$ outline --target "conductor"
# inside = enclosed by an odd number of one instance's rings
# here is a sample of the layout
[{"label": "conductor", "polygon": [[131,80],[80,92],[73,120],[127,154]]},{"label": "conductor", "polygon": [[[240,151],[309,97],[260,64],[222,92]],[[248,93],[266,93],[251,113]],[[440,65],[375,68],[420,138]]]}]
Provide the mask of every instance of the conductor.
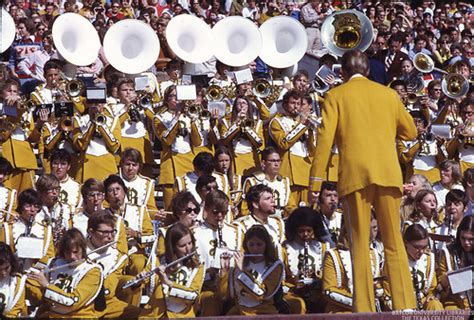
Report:
[{"label": "conductor", "polygon": [[345,52],[342,58],[342,74],[344,83],[328,92],[322,112],[322,123],[318,130],[318,141],[310,175],[310,197],[314,199],[320,190],[328,164],[331,150],[334,143],[338,146],[340,158],[338,192],[342,199],[344,215],[350,238],[354,281],[353,312],[376,312],[375,306],[374,289],[369,252],[370,220],[371,205],[375,208],[377,219],[385,248],[385,256],[394,310],[414,309],[416,305],[413,287],[409,271],[408,262],[400,230],[400,217],[399,212],[401,196],[402,176],[398,162],[395,144],[396,139],[407,140],[415,139],[417,132],[414,124],[395,91],[367,79],[369,72],[369,61],[366,55],[359,50]]}]

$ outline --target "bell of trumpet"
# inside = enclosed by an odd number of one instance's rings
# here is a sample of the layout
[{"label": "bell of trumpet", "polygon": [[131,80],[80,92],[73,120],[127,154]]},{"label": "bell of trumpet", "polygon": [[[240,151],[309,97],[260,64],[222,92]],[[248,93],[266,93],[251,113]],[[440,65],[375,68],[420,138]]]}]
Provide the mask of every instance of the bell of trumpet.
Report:
[{"label": "bell of trumpet", "polygon": [[241,121],[240,126],[243,128],[253,128],[254,124],[254,123],[253,119],[248,119],[248,118]]},{"label": "bell of trumpet", "polygon": [[97,124],[105,124],[106,122],[106,117],[103,115],[99,113],[97,114],[96,115],[94,121]]},{"label": "bell of trumpet", "polygon": [[201,113],[201,109],[202,109],[200,105],[198,105],[192,104],[194,105],[190,105],[187,109],[187,112],[189,116],[189,117],[194,118],[199,117],[200,113]]},{"label": "bell of trumpet", "polygon": [[272,91],[272,87],[271,83],[267,80],[262,78],[254,80],[254,83],[252,91],[254,95],[258,97],[263,99],[268,97],[271,95]]},{"label": "bell of trumpet", "polygon": [[209,101],[222,101],[224,98],[225,97],[224,90],[221,86],[214,84],[208,87],[206,91],[206,99]]},{"label": "bell of trumpet", "polygon": [[144,108],[151,107],[153,103],[153,99],[151,94],[147,92],[142,92],[144,93],[140,93],[137,98],[137,103],[139,107]]},{"label": "bell of trumpet", "polygon": [[448,97],[453,99],[460,98],[464,96],[468,93],[469,89],[469,81],[460,74],[456,73],[451,73],[444,77],[441,83],[441,87],[444,94]]},{"label": "bell of trumpet", "polygon": [[373,27],[371,22],[366,15],[356,10],[344,10],[342,11],[337,11],[326,17],[321,27],[321,39],[324,45],[329,51],[331,53],[337,56],[342,56],[345,52],[356,49],[364,51],[371,45],[374,34]]},{"label": "bell of trumpet", "polygon": [[62,131],[66,133],[71,132],[73,129],[73,120],[71,117],[63,116],[60,121],[59,123],[59,127],[61,130]]},{"label": "bell of trumpet", "polygon": [[78,97],[82,95],[85,89],[84,83],[80,80],[74,79],[76,80],[72,80],[68,81],[67,82],[65,86],[65,90],[69,97],[72,98]]}]

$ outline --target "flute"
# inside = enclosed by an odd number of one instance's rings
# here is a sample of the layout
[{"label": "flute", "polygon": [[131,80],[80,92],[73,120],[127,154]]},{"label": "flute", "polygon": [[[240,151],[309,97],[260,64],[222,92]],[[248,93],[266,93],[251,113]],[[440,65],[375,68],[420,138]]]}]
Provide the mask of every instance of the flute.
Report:
[{"label": "flute", "polygon": [[[261,254],[255,254],[247,253],[243,255],[245,256],[243,257],[262,257],[265,255]],[[223,253],[227,253],[228,254],[232,252],[235,253],[241,252],[239,250],[229,249],[225,249],[227,250]]]},{"label": "flute", "polygon": [[[134,286],[140,283],[146,279],[150,277],[158,271],[161,266],[159,266],[146,273],[142,276],[131,280],[126,282],[122,287],[122,289],[126,289],[130,287]],[[196,254],[196,250],[192,252],[167,264],[163,265],[163,267],[168,268],[181,262],[182,261],[187,259],[191,257]]]}]

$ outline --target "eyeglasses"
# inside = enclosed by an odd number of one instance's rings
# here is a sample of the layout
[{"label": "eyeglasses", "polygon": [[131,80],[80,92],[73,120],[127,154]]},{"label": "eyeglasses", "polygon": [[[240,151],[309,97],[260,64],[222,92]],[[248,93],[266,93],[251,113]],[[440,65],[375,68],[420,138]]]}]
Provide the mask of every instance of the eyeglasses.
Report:
[{"label": "eyeglasses", "polygon": [[440,88],[433,88],[433,91],[436,92],[440,92],[443,90]]},{"label": "eyeglasses", "polygon": [[59,187],[54,187],[46,190],[47,193],[55,193],[60,192],[61,188],[58,186]]},{"label": "eyeglasses", "polygon": [[189,208],[184,209],[184,212],[188,214],[193,213],[191,212],[198,213],[199,213],[199,208],[195,207],[193,208],[187,207]]},{"label": "eyeglasses", "polygon": [[114,230],[94,230],[97,232],[101,235],[103,236],[108,235],[113,235],[117,233],[117,230],[113,229]]},{"label": "eyeglasses", "polygon": [[44,31],[47,29],[43,28],[37,28],[38,31]]},{"label": "eyeglasses", "polygon": [[109,188],[105,191],[109,194],[111,194],[122,191],[122,188],[120,187],[117,187],[113,188]]},{"label": "eyeglasses", "polygon": [[86,195],[88,199],[89,198],[98,198],[103,197],[103,193],[101,192],[92,192]]},{"label": "eyeglasses", "polygon": [[225,215],[226,213],[226,212],[222,210],[221,210],[216,209],[212,210],[213,215],[217,216],[218,215],[220,214]]}]

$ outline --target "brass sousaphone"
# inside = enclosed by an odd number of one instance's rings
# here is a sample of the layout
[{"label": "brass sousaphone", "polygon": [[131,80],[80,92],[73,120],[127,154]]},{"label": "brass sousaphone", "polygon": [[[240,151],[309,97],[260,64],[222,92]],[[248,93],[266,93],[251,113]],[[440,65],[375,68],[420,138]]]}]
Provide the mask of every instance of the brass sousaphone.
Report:
[{"label": "brass sousaphone", "polygon": [[10,14],[3,8],[1,10],[1,32],[0,53],[2,53],[8,49],[15,39],[16,29],[14,21]]},{"label": "brass sousaphone", "polygon": [[337,56],[342,56],[345,52],[356,49],[364,51],[371,45],[374,35],[373,27],[371,22],[366,15],[356,10],[344,10],[342,11],[334,12],[325,19],[321,27],[321,39],[324,45],[329,51],[331,53]]}]

